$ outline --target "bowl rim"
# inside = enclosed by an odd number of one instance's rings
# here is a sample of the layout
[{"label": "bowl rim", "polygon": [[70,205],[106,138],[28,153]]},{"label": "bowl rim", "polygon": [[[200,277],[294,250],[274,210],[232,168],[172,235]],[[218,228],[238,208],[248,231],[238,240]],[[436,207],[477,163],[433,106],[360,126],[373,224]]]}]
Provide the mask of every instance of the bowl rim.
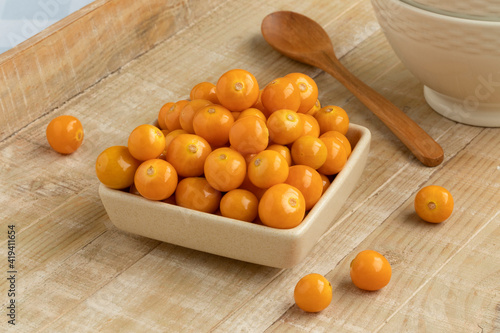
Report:
[{"label": "bowl rim", "polygon": [[443,15],[448,16],[465,19],[474,20],[485,21],[500,22],[500,14],[496,15],[487,15],[473,14],[469,14],[462,12],[449,10],[435,7],[421,3],[415,0],[399,0],[402,2],[414,7],[420,8],[420,9],[431,12]]},{"label": "bowl rim", "polygon": [[374,3],[381,2],[391,3],[396,6],[407,9],[408,10],[433,19],[441,21],[447,21],[453,24],[466,25],[475,26],[483,28],[489,27],[494,28],[500,28],[500,21],[483,20],[479,20],[446,15],[431,11],[426,10],[409,4],[402,0],[371,0],[372,4]]}]

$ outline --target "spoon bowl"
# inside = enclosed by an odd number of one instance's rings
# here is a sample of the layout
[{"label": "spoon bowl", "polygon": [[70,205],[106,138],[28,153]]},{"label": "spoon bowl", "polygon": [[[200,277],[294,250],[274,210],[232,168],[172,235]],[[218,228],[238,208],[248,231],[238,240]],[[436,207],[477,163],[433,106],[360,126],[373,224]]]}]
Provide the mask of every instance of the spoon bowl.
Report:
[{"label": "spoon bowl", "polygon": [[273,48],[289,58],[302,62],[307,63],[315,61],[314,56],[319,52],[335,56],[332,43],[330,38],[324,29],[315,21],[301,14],[287,11],[281,11],[272,13],[265,17],[262,22],[261,29],[264,38]]},{"label": "spoon bowl", "polygon": [[425,166],[437,166],[442,162],[444,153],[440,145],[430,137],[427,133],[402,111],[384,97],[365,84],[346,69],[336,57],[331,40],[325,30],[315,21],[301,14],[289,11],[279,11],[267,15],[262,22],[261,29],[264,39],[277,51],[294,60],[320,68],[334,77],[349,90],[388,127]]}]

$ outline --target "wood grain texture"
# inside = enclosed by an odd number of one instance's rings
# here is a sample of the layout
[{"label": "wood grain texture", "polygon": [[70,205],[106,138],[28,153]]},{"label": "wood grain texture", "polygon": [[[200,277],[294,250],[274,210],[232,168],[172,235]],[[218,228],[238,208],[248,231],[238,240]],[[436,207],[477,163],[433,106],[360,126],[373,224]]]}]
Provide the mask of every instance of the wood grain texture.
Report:
[{"label": "wood grain texture", "polygon": [[[483,236],[490,240],[496,237],[490,233],[500,216],[499,208],[488,203],[498,198],[498,179],[478,201],[476,191],[483,187],[478,184],[464,185],[464,179],[455,178],[456,171],[462,168],[464,160],[475,161],[478,167],[468,176],[480,183],[485,180],[493,180],[499,155],[471,154],[477,150],[477,143],[491,140],[498,142],[499,138],[493,138],[495,132],[491,131],[475,138],[468,147],[460,152],[461,157],[448,162],[446,168],[447,172],[436,172],[424,185],[435,183],[446,183],[451,192],[455,193],[466,187],[468,195],[457,199],[456,203],[459,211],[452,215],[446,224],[438,225],[424,224],[414,213],[412,196],[384,219],[383,223],[359,244],[352,254],[348,255],[331,271],[325,276],[333,282],[334,292],[333,306],[323,312],[321,322],[308,322],[307,318],[293,315],[301,312],[294,306],[273,326],[314,327],[320,331],[425,331],[427,321],[424,315],[433,316],[432,307],[440,305],[449,308],[457,307],[464,316],[452,311],[448,321],[439,322],[443,317],[435,318],[435,328],[441,327],[441,331],[474,331],[476,323],[484,327],[491,327],[495,325],[493,311],[498,297],[495,293],[478,297],[484,304],[457,304],[442,295],[447,293],[445,289],[421,295],[421,289],[426,289],[438,276],[452,287],[465,283],[464,290],[459,296],[472,299],[476,297],[474,289],[467,290],[465,286],[479,285],[478,289],[491,290],[498,289],[498,279],[493,278],[500,269],[500,261],[496,258],[489,261],[487,267],[464,271],[450,263],[457,261],[458,266],[462,256],[476,256],[466,251],[478,251],[476,246],[471,246],[485,229],[490,229]],[[367,248],[376,249],[385,255],[392,264],[393,274],[390,285],[378,292],[362,292],[352,285],[347,274],[350,262],[357,252]],[[416,295],[427,298],[421,301],[432,309],[420,317],[407,304],[413,304]],[[390,322],[394,316],[402,317],[411,323],[393,323],[389,328],[385,327],[386,321]],[[493,253],[498,251],[498,244],[488,244],[485,248],[496,249]],[[475,216],[485,214],[489,219],[475,220]],[[482,307],[478,312],[469,309],[473,307]],[[400,311],[406,308],[406,316],[401,316]],[[445,273],[451,269],[455,273]],[[350,320],[354,315],[357,321]],[[285,327],[276,330],[286,331]],[[454,228],[459,223],[460,228]]]},{"label": "wood grain texture", "polygon": [[[461,125],[436,114],[424,101],[421,84],[400,63],[377,25],[369,1],[256,1],[251,3],[236,1],[131,2],[131,0],[98,1],[58,25],[53,34],[43,33],[21,48],[1,56],[0,66],[5,71],[7,64],[16,74],[14,64],[23,63],[19,78],[49,73],[46,85],[28,91],[17,76],[5,87],[6,75],[0,75],[2,139],[0,143],[0,234],[6,235],[8,224],[16,224],[17,234],[19,282],[17,286],[18,324],[14,329],[6,324],[7,280],[0,278],[1,331],[36,332],[465,332],[494,332],[500,329],[499,251],[500,193],[500,130]],[[201,81],[215,81],[223,72],[236,67],[249,69],[263,85],[274,78],[297,70],[310,75],[318,82],[321,103],[341,106],[348,112],[351,122],[368,127],[372,133],[371,152],[360,183],[306,260],[291,269],[281,270],[228,259],[120,232],[112,226],[98,196],[94,165],[97,155],[108,146],[126,143],[129,132],[139,124],[152,122],[163,103],[185,98],[193,85]],[[379,120],[339,82],[324,72],[281,56],[262,39],[259,25],[266,15],[277,10],[294,10],[316,19],[329,34],[342,64],[411,117],[445,149],[444,163],[434,168],[425,168]],[[393,267],[393,277],[388,287],[373,293],[358,291],[349,280],[349,263],[358,252],[369,247],[386,255]],[[76,43],[68,52],[80,48],[86,37],[85,25],[77,26],[101,10],[114,12],[101,16],[115,31],[108,31],[99,52],[108,60],[93,63],[83,55],[60,67],[62,72],[37,67],[36,61],[63,64],[69,57],[58,48],[40,47],[45,43]],[[434,226],[420,221],[412,209],[414,194],[426,184],[443,185],[454,194],[456,209],[448,221]],[[313,272],[324,274],[335,288],[331,306],[319,314],[306,314],[293,305],[293,287],[303,275]],[[45,126],[55,116],[72,113],[82,121],[85,131],[85,141],[76,153],[64,157],[51,150],[45,139]],[[116,31],[128,27],[148,27],[150,23],[140,21],[157,11],[165,18],[176,13],[176,20],[137,38]],[[1,272],[7,272],[5,249],[0,252]],[[40,98],[39,110],[22,107]],[[70,75],[71,65],[84,79]],[[7,237],[1,237],[0,247],[6,249]],[[62,87],[64,80],[75,83]],[[87,60],[90,73],[84,73]]]}]

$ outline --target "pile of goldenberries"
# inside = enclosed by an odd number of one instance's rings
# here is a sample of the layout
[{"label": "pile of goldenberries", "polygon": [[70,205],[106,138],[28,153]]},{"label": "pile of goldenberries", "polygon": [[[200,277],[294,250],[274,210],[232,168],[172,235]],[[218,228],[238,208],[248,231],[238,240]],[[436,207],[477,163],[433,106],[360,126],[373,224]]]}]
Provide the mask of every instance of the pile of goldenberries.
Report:
[{"label": "pile of goldenberries", "polygon": [[167,103],[159,110],[157,125],[145,124],[139,126],[130,133],[127,146],[115,146],[105,149],[96,160],[96,174],[100,181],[110,188],[130,191],[151,200],[158,200],[188,208],[249,222],[257,222],[272,227],[286,229],[299,225],[307,212],[315,205],[331,182],[333,176],[342,170],[351,152],[351,146],[346,136],[350,119],[342,108],[330,105],[321,107],[318,98],[318,87],[312,78],[302,73],[291,73],[272,81],[260,90],[255,76],[243,69],[233,69],[221,75],[216,84],[201,81],[190,92],[190,99]]}]

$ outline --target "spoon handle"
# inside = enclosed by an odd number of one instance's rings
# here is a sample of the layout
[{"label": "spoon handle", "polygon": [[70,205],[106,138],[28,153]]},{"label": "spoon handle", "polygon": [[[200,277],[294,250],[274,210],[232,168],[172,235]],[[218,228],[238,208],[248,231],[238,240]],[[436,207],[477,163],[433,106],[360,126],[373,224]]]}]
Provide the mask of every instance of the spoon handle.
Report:
[{"label": "spoon handle", "polygon": [[330,55],[326,55],[329,61],[321,61],[322,69],[334,77],[348,89],[390,129],[416,157],[420,161],[425,165],[431,167],[439,165],[443,161],[444,152],[440,145],[417,124],[401,110],[384,97],[371,88],[356,77],[341,64],[337,59],[333,59]]}]

